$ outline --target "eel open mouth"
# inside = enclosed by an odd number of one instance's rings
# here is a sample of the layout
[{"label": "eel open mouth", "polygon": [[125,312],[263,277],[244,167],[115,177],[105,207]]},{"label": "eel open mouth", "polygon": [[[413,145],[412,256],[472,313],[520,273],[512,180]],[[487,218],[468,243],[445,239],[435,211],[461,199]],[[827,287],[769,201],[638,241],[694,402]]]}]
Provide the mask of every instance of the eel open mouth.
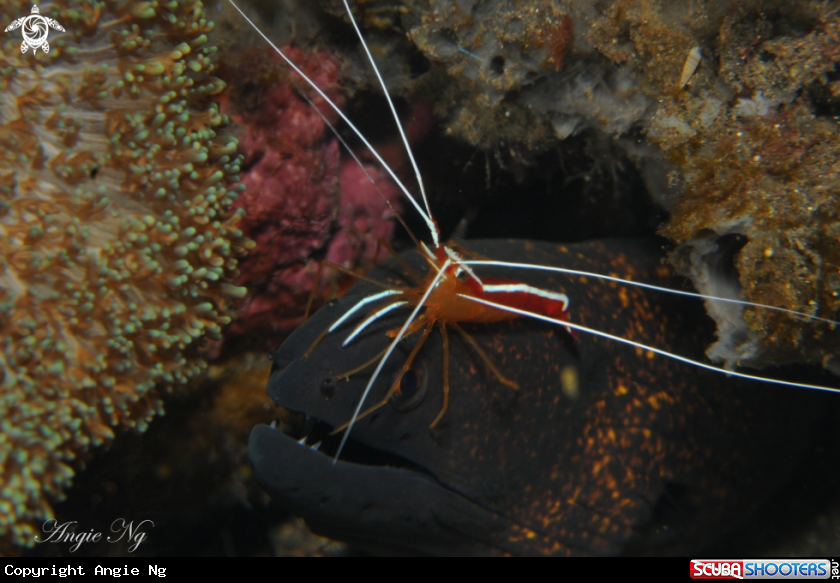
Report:
[{"label": "eel open mouth", "polygon": [[399,456],[375,449],[350,437],[337,463],[333,459],[342,435],[329,435],[334,428],[327,423],[301,413],[281,408],[279,418],[272,426],[261,425],[253,428],[249,442],[249,455],[257,481],[274,499],[305,520],[313,532],[377,552],[385,549],[393,553],[446,555],[457,554],[495,554],[506,546],[509,521],[444,485],[428,471]]},{"label": "eel open mouth", "polygon": [[[307,414],[279,406],[277,418],[268,426],[295,440],[298,444],[333,460],[338,449],[342,436],[341,432],[333,434],[334,427],[328,423]],[[367,466],[409,470],[435,478],[428,470],[398,455],[374,448],[350,437],[347,441],[338,462]]]}]

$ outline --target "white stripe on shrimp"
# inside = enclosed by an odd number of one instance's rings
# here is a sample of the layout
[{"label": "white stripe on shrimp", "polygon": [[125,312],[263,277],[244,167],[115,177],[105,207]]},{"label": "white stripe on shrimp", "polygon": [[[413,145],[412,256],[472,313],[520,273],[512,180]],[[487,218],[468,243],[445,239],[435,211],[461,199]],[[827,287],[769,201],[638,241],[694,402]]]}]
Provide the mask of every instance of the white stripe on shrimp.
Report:
[{"label": "white stripe on shrimp", "polygon": [[733,303],[741,305],[767,309],[804,317],[811,320],[824,322],[834,325],[840,325],[838,321],[780,307],[765,304],[730,298],[708,295],[669,288],[591,272],[564,268],[531,264],[486,260],[469,260],[464,262],[464,265],[484,265],[527,269],[556,272],[571,275],[580,275],[658,291],[679,295],[709,300]]},{"label": "white stripe on shrimp", "polygon": [[483,285],[482,290],[489,293],[506,293],[522,292],[548,299],[562,302],[564,311],[568,310],[569,300],[567,295],[562,293],[558,293],[538,288],[522,283],[515,284],[497,284]]}]

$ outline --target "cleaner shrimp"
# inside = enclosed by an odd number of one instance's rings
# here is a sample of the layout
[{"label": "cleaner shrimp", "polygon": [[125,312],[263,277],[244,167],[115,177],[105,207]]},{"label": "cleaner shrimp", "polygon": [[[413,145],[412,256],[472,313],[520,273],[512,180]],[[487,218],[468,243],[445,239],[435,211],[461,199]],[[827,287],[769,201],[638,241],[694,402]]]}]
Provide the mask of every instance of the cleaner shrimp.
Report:
[{"label": "cleaner shrimp", "polygon": [[[346,11],[387,100],[417,181],[420,202],[415,198],[356,126],[256,25],[233,1],[229,0],[232,5],[277,54],[329,104],[390,176],[428,228],[431,246],[415,238],[417,250],[430,268],[425,277],[402,263],[398,255],[388,246],[388,250],[406,269],[413,281],[411,287],[399,287],[361,278],[382,288],[381,292],[366,296],[335,321],[317,337],[304,356],[308,357],[323,338],[345,325],[352,316],[368,311],[343,342],[345,348],[372,324],[396,309],[412,309],[401,328],[389,331],[390,344],[372,359],[335,378],[346,378],[375,364],[375,368],[349,421],[335,429],[333,433],[344,432],[334,458],[336,463],[356,422],[388,402],[389,398],[400,389],[401,381],[421,347],[437,324],[443,342],[443,405],[429,428],[434,428],[445,414],[448,400],[449,341],[447,327],[454,329],[473,349],[496,379],[514,391],[519,389],[516,380],[507,378],[496,368],[491,359],[459,324],[464,323],[487,323],[519,318],[532,318],[562,327],[574,337],[578,332],[597,336],[633,347],[642,354],[663,356],[695,367],[734,377],[803,389],[840,393],[840,389],[827,386],[791,381],[731,370],[693,359],[575,322],[574,301],[561,291],[537,288],[520,281],[496,279],[481,276],[481,268],[492,266],[528,270],[539,270],[579,277],[595,278],[629,286],[635,286],[659,293],[668,293],[782,312],[794,317],[836,325],[840,322],[776,306],[668,288],[592,272],[545,265],[497,261],[475,256],[455,242],[442,243],[440,230],[432,214],[419,168],[382,77],[347,1],[343,0]],[[362,409],[384,366],[401,340],[417,332],[421,334],[384,398],[367,409]],[[322,263],[322,267],[341,268],[335,265]]]}]

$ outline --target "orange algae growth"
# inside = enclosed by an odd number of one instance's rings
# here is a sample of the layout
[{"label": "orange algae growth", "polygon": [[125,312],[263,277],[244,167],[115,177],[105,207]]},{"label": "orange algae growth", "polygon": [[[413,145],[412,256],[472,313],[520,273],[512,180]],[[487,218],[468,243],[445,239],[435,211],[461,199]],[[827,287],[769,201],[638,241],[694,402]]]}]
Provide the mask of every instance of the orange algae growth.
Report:
[{"label": "orange algae growth", "polygon": [[[109,443],[117,427],[144,431],[152,417],[163,412],[159,391],[188,380],[206,368],[198,353],[203,337],[216,338],[229,321],[229,304],[247,291],[228,283],[238,277],[237,258],[253,245],[235,226],[239,216],[231,210],[239,168],[236,139],[220,131],[228,122],[212,101],[225,87],[214,75],[216,49],[205,44],[214,24],[206,20],[200,1],[173,2],[55,2],[40,13],[59,22],[67,32],[49,31],[50,52],[20,52],[20,30],[4,34],[0,51],[0,433],[0,546],[32,544],[42,522],[52,516],[51,502],[60,500],[71,481],[77,460],[93,447]],[[0,11],[0,28],[30,13],[30,3],[5,0]]]}]

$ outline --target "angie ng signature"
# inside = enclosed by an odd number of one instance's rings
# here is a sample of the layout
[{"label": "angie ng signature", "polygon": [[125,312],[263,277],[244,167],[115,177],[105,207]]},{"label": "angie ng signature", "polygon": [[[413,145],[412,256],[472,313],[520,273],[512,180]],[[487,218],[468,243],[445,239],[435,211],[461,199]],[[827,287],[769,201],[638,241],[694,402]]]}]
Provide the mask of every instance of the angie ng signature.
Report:
[{"label": "angie ng signature", "polygon": [[[42,529],[47,536],[42,539],[35,537],[35,543],[72,543],[69,551],[74,552],[84,543],[98,543],[102,538],[102,533],[92,529],[88,532],[75,532],[74,525],[78,522],[72,521],[60,523],[55,519],[51,519],[44,522]],[[115,534],[106,537],[106,541],[112,544],[124,539],[129,543],[128,552],[134,552],[142,542],[146,540],[147,534],[143,529],[144,525],[155,526],[151,520],[143,520],[135,526],[133,521],[126,521],[120,517],[111,524],[110,531]]]}]

